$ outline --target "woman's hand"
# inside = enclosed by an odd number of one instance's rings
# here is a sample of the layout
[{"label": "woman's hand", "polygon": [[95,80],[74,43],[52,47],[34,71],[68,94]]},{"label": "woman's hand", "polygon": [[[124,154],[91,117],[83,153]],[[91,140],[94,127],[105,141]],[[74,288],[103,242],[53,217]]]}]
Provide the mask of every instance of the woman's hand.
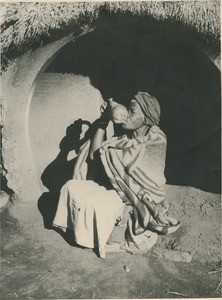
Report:
[{"label": "woman's hand", "polygon": [[[106,123],[108,123],[110,120],[109,107],[108,102],[104,102],[106,101],[104,101],[100,108],[100,110],[101,114],[100,119]],[[109,101],[111,99],[107,100]]]},{"label": "woman's hand", "polygon": [[92,140],[89,153],[89,157],[92,161],[94,158],[94,154],[101,146],[104,140],[105,136],[105,131],[107,127],[110,120],[109,115],[109,111],[108,104],[109,103],[105,102],[101,105],[100,109],[101,113],[101,117],[98,119],[96,124],[97,128],[93,139]]},{"label": "woman's hand", "polygon": [[104,113],[105,110],[107,109],[108,103],[104,101],[101,106],[100,109],[101,114]]}]

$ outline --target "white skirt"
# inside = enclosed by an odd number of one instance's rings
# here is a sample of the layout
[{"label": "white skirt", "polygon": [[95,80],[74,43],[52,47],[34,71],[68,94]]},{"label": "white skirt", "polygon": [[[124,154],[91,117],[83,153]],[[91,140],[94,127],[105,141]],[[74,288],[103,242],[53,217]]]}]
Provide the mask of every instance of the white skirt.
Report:
[{"label": "white skirt", "polygon": [[105,245],[115,225],[116,219],[121,216],[125,205],[120,197],[115,190],[107,190],[103,187],[92,181],[86,180],[70,180],[62,187],[56,214],[53,222],[54,226],[71,229],[74,233],[74,239],[76,243],[82,246],[90,248],[98,248],[99,254],[101,258],[105,258]]}]

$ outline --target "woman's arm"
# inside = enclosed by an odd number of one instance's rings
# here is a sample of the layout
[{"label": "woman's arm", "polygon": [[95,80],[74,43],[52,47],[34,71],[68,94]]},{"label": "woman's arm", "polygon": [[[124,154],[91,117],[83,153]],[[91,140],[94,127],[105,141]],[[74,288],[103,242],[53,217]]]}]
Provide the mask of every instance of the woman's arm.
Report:
[{"label": "woman's arm", "polygon": [[106,129],[110,121],[108,111],[107,104],[105,101],[101,107],[101,112],[102,114],[100,119],[97,125],[98,126],[91,144],[89,152],[89,157],[92,161],[94,158],[94,153],[101,147],[105,137]]},{"label": "woman's arm", "polygon": [[107,127],[108,123],[107,124],[103,123],[105,124],[99,124],[99,126],[95,133],[93,140],[92,140],[89,152],[89,157],[92,161],[94,158],[94,152],[98,150],[101,146],[104,140],[106,127]]}]

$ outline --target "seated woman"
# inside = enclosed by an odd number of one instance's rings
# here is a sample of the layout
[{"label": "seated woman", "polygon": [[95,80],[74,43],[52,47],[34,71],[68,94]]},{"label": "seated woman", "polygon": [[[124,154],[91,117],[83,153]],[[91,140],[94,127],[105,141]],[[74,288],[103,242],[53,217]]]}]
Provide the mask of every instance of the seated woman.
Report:
[{"label": "seated woman", "polygon": [[[158,233],[167,234],[179,228],[179,222],[167,215],[168,205],[164,199],[165,195],[164,189],[165,181],[164,173],[166,150],[166,137],[158,126],[160,118],[160,107],[158,101],[147,93],[139,91],[130,102],[127,116],[121,125],[125,132],[122,136],[115,136],[108,140],[104,141],[106,128],[110,122],[107,104],[102,105],[103,113],[97,124],[97,129],[92,140],[86,142],[80,150],[74,170],[73,179],[69,181],[62,187],[57,210],[53,224],[58,227],[72,229],[75,242],[82,246],[98,250],[100,257],[105,258],[105,251],[107,242],[116,225],[122,225],[125,231],[123,244],[119,244],[119,248],[131,251],[132,249],[149,250],[157,241]],[[106,178],[110,181],[106,185]]]}]

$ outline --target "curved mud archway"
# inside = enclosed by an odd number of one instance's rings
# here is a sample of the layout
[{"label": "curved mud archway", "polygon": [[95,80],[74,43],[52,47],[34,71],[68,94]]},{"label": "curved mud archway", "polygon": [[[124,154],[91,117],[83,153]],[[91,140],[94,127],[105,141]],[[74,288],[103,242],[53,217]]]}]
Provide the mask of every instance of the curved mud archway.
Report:
[{"label": "curved mud archway", "polygon": [[[48,65],[54,58],[64,45],[76,38],[73,34],[39,48],[35,52],[29,51],[13,62],[13,63],[1,77],[1,87],[2,103],[5,113],[5,122],[3,125],[2,143],[3,147],[2,151],[3,163],[6,173],[6,178],[9,188],[13,190],[18,199],[25,201],[36,201],[42,192],[38,177],[36,174],[36,169],[31,152],[29,133],[29,111],[33,93],[35,89],[35,82],[39,75],[44,72]],[[82,34],[86,34],[89,30],[85,30]]]},{"label": "curved mud archway", "polygon": [[[73,43],[69,43],[74,37],[68,37],[38,49],[34,53],[30,52],[17,59],[11,67],[2,75],[2,94],[7,113],[7,120],[4,127],[3,144],[4,165],[7,171],[8,184],[21,199],[29,201],[38,199],[42,191],[39,182],[39,175],[43,167],[40,166],[36,173],[33,167],[33,162],[30,152],[28,133],[28,122],[29,108],[36,78],[44,72],[45,67],[49,65],[44,75],[48,73],[64,73],[79,74],[90,79],[93,86],[100,91],[103,98],[113,97],[125,104],[136,90],[146,90],[157,97],[162,107],[162,117],[161,126],[168,136],[168,158],[166,171],[169,184],[189,185],[210,191],[219,191],[220,175],[219,167],[220,163],[220,135],[218,130],[220,126],[220,71],[198,47],[199,41],[195,39],[195,35],[188,34],[189,30],[178,23],[154,21],[146,17],[140,17],[114,14],[100,18],[93,32],[79,38]],[[204,139],[211,135],[212,140],[207,139],[204,146]]]},{"label": "curved mud archway", "polygon": [[[206,55],[205,46],[202,40],[188,28],[176,22],[156,21],[147,17],[143,17],[115,14],[101,17],[94,31],[88,35],[81,38],[73,45],[68,43],[45,72],[52,73],[68,73],[81,74],[89,77],[92,83],[101,93],[104,99],[112,97],[127,105],[127,103],[137,90],[147,91],[157,97],[162,109],[161,127],[165,132],[168,138],[168,149],[166,175],[168,184],[187,185],[213,192],[220,192],[220,71],[213,61]],[[219,45],[212,43],[212,47],[208,46],[213,54]]]},{"label": "curved mud archway", "polygon": [[102,97],[99,91],[92,86],[88,77],[79,75],[67,74],[43,73],[38,78],[30,106],[29,119],[29,127],[30,143],[32,151],[33,160],[35,164],[37,176],[41,180],[40,185],[45,192],[44,186],[51,191],[60,190],[63,184],[67,181],[72,178],[75,158],[79,148],[85,140],[84,137],[91,124],[100,116],[100,107],[102,103]]}]

